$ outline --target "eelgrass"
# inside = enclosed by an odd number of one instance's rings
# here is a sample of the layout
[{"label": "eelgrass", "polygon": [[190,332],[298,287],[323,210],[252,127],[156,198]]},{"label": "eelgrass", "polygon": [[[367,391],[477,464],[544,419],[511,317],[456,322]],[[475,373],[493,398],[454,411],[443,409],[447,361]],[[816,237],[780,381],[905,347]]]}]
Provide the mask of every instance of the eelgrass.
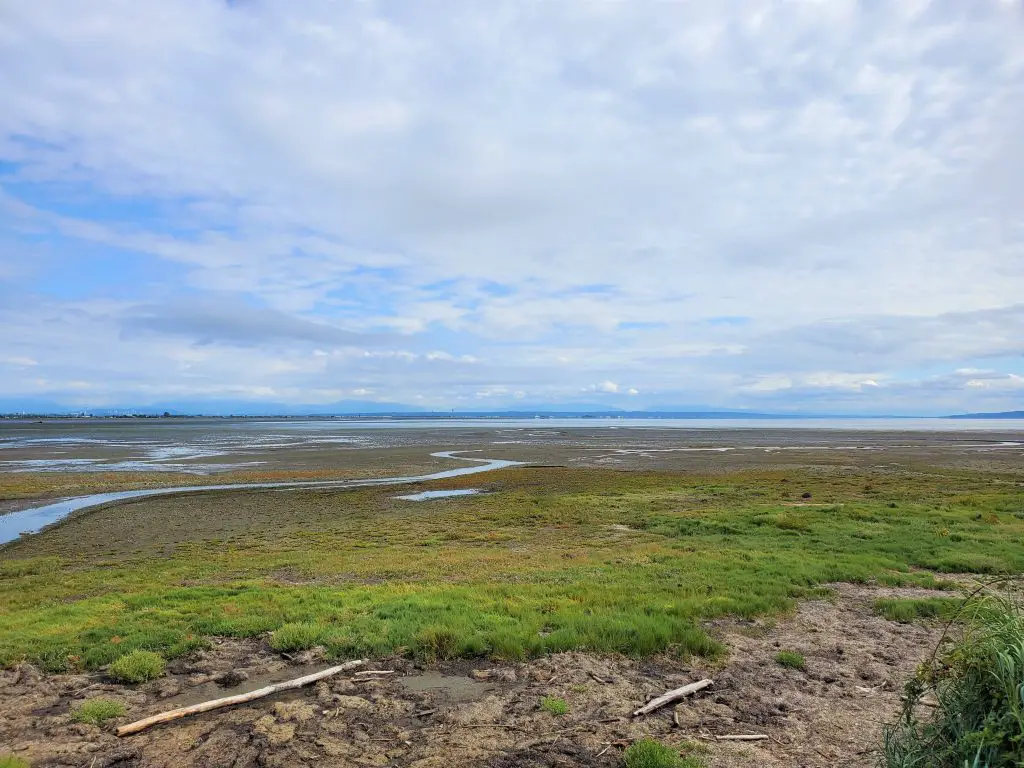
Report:
[{"label": "eelgrass", "polygon": [[[923,667],[906,688],[906,700],[899,722],[885,730],[882,763],[883,768],[1007,768],[1024,765],[1024,617],[1018,605],[1005,598],[987,597],[971,599],[964,607],[965,632],[963,638]],[[926,695],[934,701],[935,706],[927,711],[919,705]]]}]

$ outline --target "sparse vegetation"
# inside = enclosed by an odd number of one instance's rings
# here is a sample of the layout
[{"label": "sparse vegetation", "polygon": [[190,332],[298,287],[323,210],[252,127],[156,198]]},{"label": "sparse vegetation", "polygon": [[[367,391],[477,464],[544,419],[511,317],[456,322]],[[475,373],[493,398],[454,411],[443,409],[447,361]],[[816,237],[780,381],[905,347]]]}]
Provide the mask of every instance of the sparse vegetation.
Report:
[{"label": "sparse vegetation", "polygon": [[133,683],[140,683],[155,679],[163,674],[165,666],[165,660],[156,652],[136,649],[116,659],[109,667],[108,674],[114,679],[122,682]]},{"label": "sparse vegetation", "polygon": [[781,666],[788,668],[799,670],[804,670],[806,667],[806,662],[804,656],[798,652],[790,650],[782,650],[775,655],[775,661]]},{"label": "sparse vegetation", "polygon": [[904,623],[910,623],[916,619],[933,618],[945,618],[953,616],[963,605],[963,601],[953,598],[912,598],[906,599],[888,598],[875,601],[875,612],[889,620]]},{"label": "sparse vegetation", "polygon": [[0,755],[0,768],[30,768],[30,764],[26,761],[18,757],[11,755]]},{"label": "sparse vegetation", "polygon": [[[322,643],[333,656],[384,655],[401,650],[420,659],[485,656],[511,660],[571,649],[643,655],[667,652],[715,657],[723,648],[702,630],[699,622],[727,615],[749,618],[780,613],[833,580],[940,587],[932,572],[1024,572],[1024,522],[1011,513],[1021,508],[1021,489],[1013,483],[993,483],[990,474],[942,470],[923,477],[852,472],[746,472],[705,476],[597,470],[520,468],[502,471],[498,493],[454,499],[442,506],[395,504],[388,488],[280,493],[241,492],[163,498],[91,512],[43,535],[15,542],[0,554],[0,665],[29,659],[50,671],[100,668],[133,650],[158,651],[167,659],[191,652],[213,635],[250,637],[272,632],[273,646],[287,651]],[[801,492],[809,492],[825,506],[791,507]],[[452,478],[433,487],[458,487],[468,480]],[[629,527],[625,538],[613,525]]]},{"label": "sparse vegetation", "polygon": [[[934,662],[923,666],[916,677],[907,684],[905,705],[899,722],[886,730],[882,765],[886,768],[1009,768],[1024,765],[1024,618],[1018,606],[1004,599],[986,598],[967,605],[965,634],[961,640],[938,655]],[[924,700],[930,700],[932,706],[926,709],[918,706]]]},{"label": "sparse vegetation", "polygon": [[108,720],[125,715],[126,709],[123,703],[112,700],[100,698],[86,700],[72,710],[72,718],[75,722],[84,723],[100,726]]},{"label": "sparse vegetation", "polygon": [[676,750],[652,739],[642,739],[630,745],[624,752],[624,763],[626,768],[700,768],[704,765],[695,755],[681,756]]},{"label": "sparse vegetation", "polygon": [[560,716],[568,714],[569,710],[568,704],[564,699],[556,697],[544,697],[540,703],[541,709],[555,716]]}]

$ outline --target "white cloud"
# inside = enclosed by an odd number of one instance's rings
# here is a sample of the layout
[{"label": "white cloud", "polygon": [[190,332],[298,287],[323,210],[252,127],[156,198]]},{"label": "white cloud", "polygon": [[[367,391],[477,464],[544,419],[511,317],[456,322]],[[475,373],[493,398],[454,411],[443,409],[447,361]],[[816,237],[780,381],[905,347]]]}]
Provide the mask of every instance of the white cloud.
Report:
[{"label": "white cloud", "polygon": [[4,376],[0,396],[68,391],[162,392],[301,398],[314,389],[328,398],[335,381],[388,398],[451,402],[472,397],[557,399],[592,392],[672,403],[757,404],[759,398],[869,397],[882,408],[905,381],[968,399],[1006,391],[1024,348],[1024,150],[1016,133],[1024,120],[1024,67],[1019,8],[1000,2],[887,4],[759,2],[740,11],[722,4],[456,3],[437,8],[371,2],[339,6],[322,0],[150,3],[15,3],[0,17],[0,224],[0,338],[6,359],[39,363]]}]

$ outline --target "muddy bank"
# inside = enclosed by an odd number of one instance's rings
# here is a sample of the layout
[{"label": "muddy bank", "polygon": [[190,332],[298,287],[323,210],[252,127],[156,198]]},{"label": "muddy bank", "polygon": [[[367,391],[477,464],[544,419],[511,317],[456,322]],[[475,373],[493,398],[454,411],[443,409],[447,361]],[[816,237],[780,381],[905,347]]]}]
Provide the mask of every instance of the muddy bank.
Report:
[{"label": "muddy bank", "polygon": [[[872,602],[880,596],[921,596],[922,590],[836,585],[836,600],[803,602],[792,617],[754,622],[722,621],[710,629],[731,648],[729,658],[717,666],[662,657],[639,661],[569,652],[522,664],[454,662],[422,668],[404,659],[373,660],[367,667],[396,670],[387,679],[362,681],[347,676],[231,709],[180,720],[122,740],[113,735],[113,726],[177,707],[294,677],[326,665],[311,652],[284,659],[259,642],[219,641],[208,651],[171,663],[167,677],[139,687],[112,684],[101,675],[43,676],[27,665],[0,672],[0,742],[36,766],[124,767],[217,766],[402,766],[425,768],[457,766],[618,766],[623,747],[635,739],[650,735],[670,744],[699,741],[709,766],[873,766],[882,726],[897,711],[902,684],[939,638],[939,627],[891,623],[873,615]],[[629,714],[653,696],[701,677],[713,677],[716,685],[683,703],[635,720]],[[78,703],[93,697],[113,698],[128,706],[127,715],[103,727],[72,723],[71,712]],[[806,670],[782,668],[773,659],[780,649],[795,650],[806,656]],[[771,740],[745,744],[717,742],[715,735],[764,732]],[[567,715],[555,716],[539,707],[543,697],[561,697],[570,707]]]},{"label": "muddy bank", "polygon": [[[34,533],[48,526],[53,525],[79,511],[87,511],[103,505],[159,496],[207,492],[262,490],[286,491],[313,488],[336,488],[343,489],[374,486],[406,485],[465,476],[515,466],[517,462],[457,456],[450,452],[435,452],[432,457],[472,464],[423,475],[406,476],[396,475],[379,478],[333,481],[295,481],[239,484],[181,486],[162,489],[131,490],[78,497],[0,516],[0,545],[14,540],[25,533]],[[435,491],[425,493],[424,499],[431,495],[461,495],[467,491]],[[419,500],[419,496],[405,496],[399,498]]]}]

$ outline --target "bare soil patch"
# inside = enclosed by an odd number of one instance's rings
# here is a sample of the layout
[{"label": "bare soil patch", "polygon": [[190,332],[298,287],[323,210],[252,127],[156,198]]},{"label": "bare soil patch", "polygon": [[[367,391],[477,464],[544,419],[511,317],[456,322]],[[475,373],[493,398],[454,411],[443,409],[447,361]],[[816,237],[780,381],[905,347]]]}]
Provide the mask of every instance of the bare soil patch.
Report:
[{"label": "bare soil patch", "polygon": [[[401,766],[411,768],[620,765],[622,747],[647,735],[672,745],[698,740],[707,746],[706,762],[712,767],[873,766],[882,725],[898,711],[901,686],[939,639],[940,625],[892,623],[874,615],[871,604],[879,597],[932,595],[928,591],[839,584],[835,600],[802,602],[792,616],[776,620],[719,622],[710,629],[731,648],[729,658],[717,666],[660,657],[640,661],[568,652],[517,665],[459,661],[424,669],[405,659],[380,659],[367,666],[397,670],[387,679],[363,681],[344,676],[246,705],[181,720],[120,740],[113,733],[113,726],[190,703],[235,693],[327,666],[313,651],[285,659],[257,641],[222,640],[209,650],[171,663],[167,677],[139,687],[115,685],[101,675],[43,675],[28,665],[0,671],[0,744],[37,766],[123,767],[234,766]],[[116,698],[129,708],[125,717],[103,727],[72,723],[73,706],[92,697]],[[634,720],[629,713],[655,695],[703,677],[713,677],[716,685],[681,703]],[[785,669],[773,660],[781,649],[799,651],[806,658],[806,670]],[[745,744],[715,741],[717,734],[767,733],[771,740]],[[559,717],[539,709],[544,696],[561,697],[568,703],[570,713]]]}]

